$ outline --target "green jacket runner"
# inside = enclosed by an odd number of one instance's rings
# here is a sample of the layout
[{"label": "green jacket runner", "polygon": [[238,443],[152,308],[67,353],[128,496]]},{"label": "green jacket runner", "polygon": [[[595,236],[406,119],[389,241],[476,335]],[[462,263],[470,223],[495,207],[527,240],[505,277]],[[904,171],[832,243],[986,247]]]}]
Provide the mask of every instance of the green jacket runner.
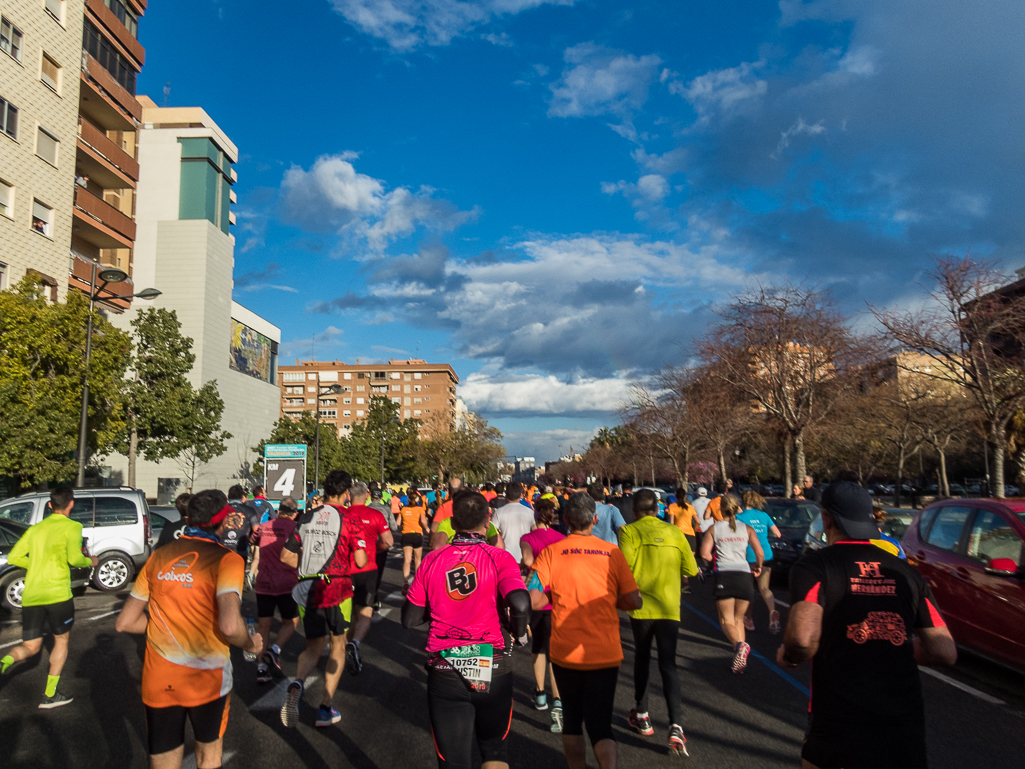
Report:
[{"label": "green jacket runner", "polygon": [[681,589],[682,577],[695,576],[698,572],[697,564],[686,537],[676,526],[659,520],[653,516],[645,516],[619,529],[619,546],[640,589],[643,600],[643,608],[629,613],[633,619],[665,619],[680,621]]},{"label": "green jacket runner", "polygon": [[92,565],[91,559],[82,553],[82,525],[63,515],[51,514],[41,522],[29,528],[8,553],[8,563],[26,569],[25,587],[22,597],[22,606],[34,606],[60,603],[72,599],[70,567],[87,567]]}]

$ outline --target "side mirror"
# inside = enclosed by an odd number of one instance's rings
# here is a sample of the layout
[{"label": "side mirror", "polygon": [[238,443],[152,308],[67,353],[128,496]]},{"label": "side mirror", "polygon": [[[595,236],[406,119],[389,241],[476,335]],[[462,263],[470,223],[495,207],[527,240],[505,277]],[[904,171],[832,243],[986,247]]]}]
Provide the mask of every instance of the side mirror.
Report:
[{"label": "side mirror", "polygon": [[987,574],[996,576],[1011,577],[1017,576],[1019,567],[1017,563],[1011,558],[993,558],[989,563],[985,570]]}]

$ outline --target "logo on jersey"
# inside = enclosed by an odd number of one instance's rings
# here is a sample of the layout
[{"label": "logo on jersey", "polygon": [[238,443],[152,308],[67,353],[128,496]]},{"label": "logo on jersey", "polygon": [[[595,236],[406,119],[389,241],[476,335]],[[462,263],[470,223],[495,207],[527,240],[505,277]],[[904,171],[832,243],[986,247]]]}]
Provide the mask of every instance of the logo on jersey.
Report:
[{"label": "logo on jersey", "polygon": [[883,578],[880,569],[880,562],[861,562],[856,562],[860,570],[860,576],[864,578],[875,578],[879,579]]},{"label": "logo on jersey", "polygon": [[470,596],[476,589],[478,585],[478,579],[475,566],[467,562],[462,562],[446,573],[446,586],[449,597],[457,601],[463,600]]},{"label": "logo on jersey", "polygon": [[895,646],[902,646],[907,640],[906,626],[900,614],[893,612],[869,612],[865,620],[847,627],[846,637],[858,644],[863,644],[870,640],[879,640],[888,641]]},{"label": "logo on jersey", "polygon": [[178,584],[189,586],[195,581],[191,570],[193,566],[198,558],[198,552],[190,552],[183,555],[172,563],[165,564],[162,569],[158,569],[156,577],[158,581],[179,583]]}]

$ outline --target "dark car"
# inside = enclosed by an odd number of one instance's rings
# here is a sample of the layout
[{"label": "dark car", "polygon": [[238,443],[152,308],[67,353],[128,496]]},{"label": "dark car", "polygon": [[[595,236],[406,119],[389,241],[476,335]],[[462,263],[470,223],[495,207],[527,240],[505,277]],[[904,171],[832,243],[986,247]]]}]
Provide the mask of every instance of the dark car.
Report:
[{"label": "dark car", "polygon": [[[25,586],[25,570],[7,563],[7,556],[14,545],[28,529],[28,525],[8,520],[0,519],[0,606],[10,611],[20,611],[22,594]],[[79,596],[85,589],[89,581],[91,569],[86,567],[83,568],[71,568],[72,589]]]},{"label": "dark car", "polygon": [[905,533],[902,544],[909,562],[921,572],[931,587],[939,610],[957,644],[1021,671],[1025,671],[1025,562],[1025,499],[959,499],[939,501],[922,510]]},{"label": "dark car", "polygon": [[181,520],[181,516],[175,506],[149,506],[149,543],[151,550],[154,548],[162,533],[165,526],[175,524]]},{"label": "dark car", "polygon": [[779,498],[767,498],[765,511],[773,520],[781,535],[780,539],[770,536],[769,540],[773,553],[772,569],[774,574],[787,574],[791,565],[802,555],[805,539],[813,519],[818,513],[818,506],[809,501]]}]

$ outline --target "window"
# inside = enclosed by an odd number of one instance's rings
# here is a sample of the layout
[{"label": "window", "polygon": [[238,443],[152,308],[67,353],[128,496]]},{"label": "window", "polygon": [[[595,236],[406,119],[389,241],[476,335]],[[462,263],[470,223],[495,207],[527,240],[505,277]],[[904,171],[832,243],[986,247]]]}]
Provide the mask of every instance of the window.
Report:
[{"label": "window", "polygon": [[397,405],[401,405],[401,398],[399,397],[394,397],[390,400]]},{"label": "window", "polygon": [[[14,187],[1,179],[0,180],[0,214],[13,219],[14,199]],[[3,288],[2,284],[0,284],[0,288]]]},{"label": "window", "polygon": [[138,522],[138,514],[135,504],[127,499],[115,497],[97,497],[95,500],[94,525],[98,527],[109,526],[131,525]]},{"label": "window", "polygon": [[404,399],[404,405],[408,406],[411,405],[411,398],[407,397],[405,398]]},{"label": "window", "polygon": [[387,373],[378,371],[372,373],[372,378],[375,380],[383,380],[387,378]]},{"label": "window", "polygon": [[421,410],[414,410],[413,413],[414,417],[419,417],[421,414]]},{"label": "window", "polygon": [[342,392],[351,392],[351,386],[342,386],[341,389]]},{"label": "window", "polygon": [[422,404],[422,398],[413,398],[413,403],[416,404]]},{"label": "window", "polygon": [[37,136],[37,145],[36,152],[37,156],[54,166],[57,165],[59,141],[55,136],[45,129],[39,126]]},{"label": "window", "polygon": [[404,418],[408,419],[411,415],[411,411],[409,409],[405,409],[407,410],[404,410]]},{"label": "window", "polygon": [[357,397],[356,400],[357,405],[362,405],[365,403],[365,399],[361,397]]},{"label": "window", "polygon": [[399,385],[392,385],[392,388],[391,388],[393,392],[397,392],[401,391],[401,386]]},{"label": "window", "polygon": [[309,387],[308,386],[307,391],[311,393],[315,393],[317,390],[317,388],[315,387]]},{"label": "window", "polygon": [[347,405],[351,405],[353,399],[349,398],[343,398],[343,404]]},{"label": "window", "polygon": [[13,139],[17,139],[18,117],[18,109],[0,96],[0,130],[8,135]]},{"label": "window", "polygon": [[64,0],[44,0],[44,4],[46,11],[52,15],[57,21],[63,24],[64,16]]},{"label": "window", "polygon": [[41,81],[56,92],[59,93],[60,85],[60,75],[61,67],[49,56],[44,52],[42,56],[41,73]]},{"label": "window", "polygon": [[54,213],[53,209],[37,200],[33,200],[32,225],[32,229],[36,232],[52,239],[53,233],[53,223]]},{"label": "window", "polygon": [[283,372],[283,382],[300,382],[304,381],[304,377],[302,372]]},{"label": "window", "polygon": [[315,399],[311,398],[307,399],[307,404],[310,405],[314,405],[315,403]]},{"label": "window", "polygon": [[324,382],[338,382],[338,372],[320,372],[319,381]]},{"label": "window", "polygon": [[403,375],[404,381],[411,381],[411,374],[407,373]]},{"label": "window", "polygon": [[399,373],[401,372],[392,372],[390,376],[392,380],[396,380],[400,379],[401,374]]},{"label": "window", "polygon": [[[89,527],[93,526],[94,502],[94,498],[80,498],[75,499],[75,503],[70,514],[70,519],[76,521],[84,526]],[[48,504],[45,513],[47,516],[52,512]]]},{"label": "window", "polygon": [[359,392],[364,392],[365,390],[365,385],[357,385],[356,387],[356,391]]},{"label": "window", "polygon": [[353,375],[349,372],[345,372],[347,373],[343,373],[343,379],[346,380],[351,380]]},{"label": "window", "polygon": [[2,50],[16,60],[20,62],[22,58],[23,38],[21,30],[16,27],[5,17],[0,17],[0,50]]},{"label": "window", "polygon": [[967,555],[988,565],[991,560],[999,558],[1011,559],[1018,565],[1022,565],[1022,542],[1010,524],[993,511],[978,511],[969,535]]},{"label": "window", "polygon": [[133,37],[138,38],[138,17],[120,0],[104,0],[105,4],[112,12]]},{"label": "window", "polygon": [[362,410],[357,410],[356,412],[356,416],[359,417],[363,417],[364,415],[364,411]]},{"label": "window", "polygon": [[406,393],[410,393],[411,391],[411,386],[409,385],[404,385],[404,392]]},{"label": "window", "polygon": [[936,516],[927,534],[926,542],[935,547],[946,550],[953,550],[957,548],[966,521],[970,512],[970,508],[948,506],[942,508]]},{"label": "window", "polygon": [[[83,40],[83,48],[98,61],[101,66],[124,88],[134,97],[136,90],[137,73],[128,62],[90,21],[86,20],[84,25]],[[48,4],[55,0],[47,0]]]},{"label": "window", "polygon": [[421,392],[422,390],[422,386],[420,385],[414,385],[413,387],[413,391],[416,392]]},{"label": "window", "polygon": [[9,505],[0,509],[0,518],[14,521],[26,524],[30,523],[34,507],[34,502],[22,502]]},{"label": "window", "polygon": [[315,374],[308,374],[307,377],[308,380],[315,380],[317,379],[317,375]]},{"label": "window", "polygon": [[320,416],[323,418],[337,418],[337,409],[326,409],[320,411]]},{"label": "window", "polygon": [[7,285],[7,271],[8,269],[6,264],[0,263],[0,290],[6,289]]},{"label": "window", "polygon": [[422,376],[421,373],[414,373],[413,376],[414,379],[419,380],[423,377]]},{"label": "window", "polygon": [[351,417],[351,410],[344,410],[343,413],[343,417]]}]

